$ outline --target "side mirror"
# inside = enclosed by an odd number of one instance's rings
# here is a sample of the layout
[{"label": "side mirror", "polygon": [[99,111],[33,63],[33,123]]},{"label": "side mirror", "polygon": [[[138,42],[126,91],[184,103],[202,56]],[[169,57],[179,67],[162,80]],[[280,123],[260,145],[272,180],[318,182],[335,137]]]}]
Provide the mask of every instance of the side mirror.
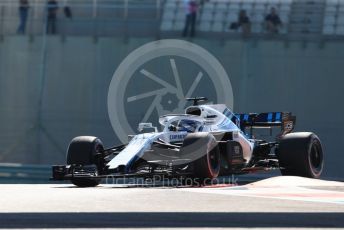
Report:
[{"label": "side mirror", "polygon": [[155,127],[151,124],[153,123],[139,123],[138,127],[138,131],[141,133],[145,132],[143,131],[145,130],[149,132],[158,132],[157,127]]}]

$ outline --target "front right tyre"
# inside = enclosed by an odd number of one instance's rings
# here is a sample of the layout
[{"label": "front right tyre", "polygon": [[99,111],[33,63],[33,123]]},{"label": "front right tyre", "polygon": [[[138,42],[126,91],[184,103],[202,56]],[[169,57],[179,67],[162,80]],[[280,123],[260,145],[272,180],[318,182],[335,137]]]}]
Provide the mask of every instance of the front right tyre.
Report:
[{"label": "front right tyre", "polygon": [[209,133],[203,132],[193,133],[188,134],[184,140],[183,144],[180,151],[181,156],[189,158],[193,161],[192,163],[193,167],[192,178],[195,180],[199,180],[200,183],[206,183],[219,176],[220,168],[220,154],[218,145],[213,135]]}]

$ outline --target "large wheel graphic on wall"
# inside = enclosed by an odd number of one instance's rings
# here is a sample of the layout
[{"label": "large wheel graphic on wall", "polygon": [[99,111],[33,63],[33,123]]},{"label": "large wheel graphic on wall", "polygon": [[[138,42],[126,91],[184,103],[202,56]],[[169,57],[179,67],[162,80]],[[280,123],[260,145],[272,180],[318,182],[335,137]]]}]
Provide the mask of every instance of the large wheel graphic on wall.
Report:
[{"label": "large wheel graphic on wall", "polygon": [[139,122],[151,122],[157,126],[158,116],[170,113],[183,113],[185,106],[187,106],[186,97],[205,96],[209,98],[211,103],[225,103],[229,108],[233,108],[233,90],[228,76],[223,67],[217,59],[202,47],[183,40],[166,39],[152,42],[144,45],[130,53],[121,63],[115,72],[111,81],[108,94],[108,111],[111,124],[117,136],[123,143],[127,143],[127,135],[137,133],[136,128]]}]

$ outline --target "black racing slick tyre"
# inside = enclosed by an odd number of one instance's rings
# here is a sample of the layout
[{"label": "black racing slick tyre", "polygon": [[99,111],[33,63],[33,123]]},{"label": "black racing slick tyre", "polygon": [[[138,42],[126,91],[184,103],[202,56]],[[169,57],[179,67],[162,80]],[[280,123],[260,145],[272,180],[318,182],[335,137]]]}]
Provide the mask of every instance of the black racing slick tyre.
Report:
[{"label": "black racing slick tyre", "polygon": [[180,150],[183,157],[187,157],[193,161],[193,170],[192,175],[193,179],[199,179],[202,183],[217,177],[220,171],[220,155],[219,148],[215,139],[213,135],[209,133],[203,132],[198,133],[191,133],[187,135]]},{"label": "black racing slick tyre", "polygon": [[[96,165],[95,156],[96,154],[104,149],[102,142],[98,138],[90,136],[81,136],[73,139],[70,143],[67,152],[67,164],[70,165]],[[79,187],[95,187],[100,183],[100,179],[78,178],[70,180],[73,184]]]},{"label": "black racing slick tyre", "polygon": [[291,133],[284,136],[281,139],[278,147],[277,154],[279,161],[280,168],[282,175],[286,175],[299,176],[313,178],[319,178],[323,170],[324,163],[323,156],[322,146],[320,140],[314,133],[306,132],[299,132],[295,133]]}]

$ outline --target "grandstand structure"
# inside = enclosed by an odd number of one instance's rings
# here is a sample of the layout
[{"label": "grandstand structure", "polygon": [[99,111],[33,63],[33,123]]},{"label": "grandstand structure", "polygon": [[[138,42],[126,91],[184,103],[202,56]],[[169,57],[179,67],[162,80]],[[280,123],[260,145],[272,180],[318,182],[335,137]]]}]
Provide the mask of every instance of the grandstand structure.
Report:
[{"label": "grandstand structure", "polygon": [[344,1],[342,0],[327,0],[326,3],[324,14],[323,25],[323,34],[328,35],[344,35]]},{"label": "grandstand structure", "polygon": [[[246,10],[251,22],[251,37],[267,34],[264,22],[266,16],[272,7],[276,8],[283,24],[279,31],[279,36],[292,35],[314,35],[318,37],[330,37],[334,38],[344,36],[344,0],[199,0],[200,4],[197,20],[197,30],[200,36],[207,34],[220,34],[230,36],[240,33],[240,30],[229,30],[230,24],[238,20],[238,14],[240,10]],[[185,20],[185,0],[60,0],[57,25],[59,34],[67,35],[115,36],[125,34],[131,36],[164,35],[179,35],[184,26]],[[17,27],[19,23],[18,6],[19,1],[9,0],[0,0],[0,36],[16,34]],[[46,0],[31,0],[27,29],[28,35],[39,35],[44,33],[46,6]],[[70,7],[73,15],[72,19],[65,17],[63,11],[64,6]]]},{"label": "grandstand structure", "polygon": [[[290,12],[292,4],[292,0],[282,0],[284,1],[276,0],[210,0],[201,5],[200,12],[200,16],[197,23],[200,31],[209,32],[239,32],[241,31],[232,31],[228,28],[230,24],[238,20],[238,12],[241,10],[246,10],[252,24],[252,33],[260,33],[264,32],[264,21],[265,17],[269,12],[272,6],[276,8],[282,21],[285,26],[282,27],[281,33],[286,33],[288,30]],[[185,4],[183,0],[178,1],[174,0],[167,0],[164,6],[164,13],[162,19],[161,30],[165,31],[172,30],[180,30],[184,27],[185,13]]]}]

